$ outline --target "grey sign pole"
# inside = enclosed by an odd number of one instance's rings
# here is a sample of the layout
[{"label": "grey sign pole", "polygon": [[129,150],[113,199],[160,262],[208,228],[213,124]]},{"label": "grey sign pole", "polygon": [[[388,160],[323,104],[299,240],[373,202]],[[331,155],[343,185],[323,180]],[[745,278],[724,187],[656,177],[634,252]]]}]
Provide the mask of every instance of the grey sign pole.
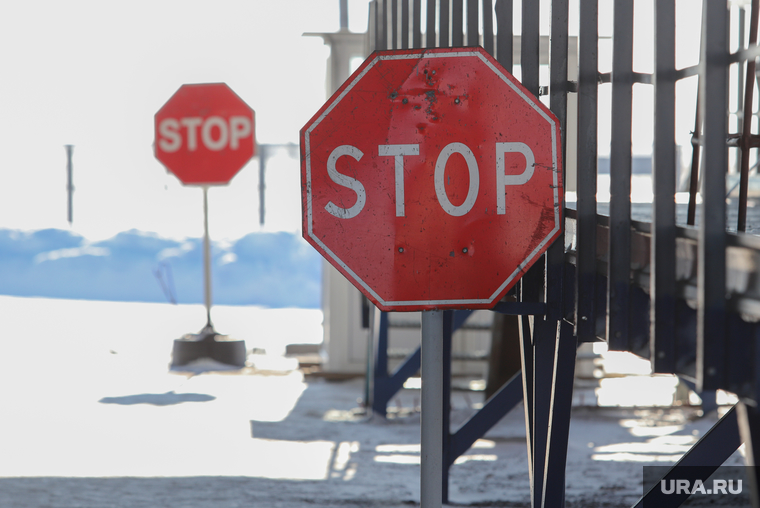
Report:
[{"label": "grey sign pole", "polygon": [[443,429],[442,417],[443,413],[443,311],[423,311],[422,315],[421,330],[421,481],[421,508],[440,508],[442,504],[442,479],[443,467],[442,463]]},{"label": "grey sign pole", "polygon": [[210,312],[212,304],[211,273],[211,260],[210,243],[208,219],[208,186],[203,185],[203,192],[204,227],[204,298],[207,316],[207,321],[206,328],[213,329]]},{"label": "grey sign pole", "polygon": [[73,224],[73,193],[74,189],[73,182],[73,165],[72,161],[74,145],[65,145],[67,156],[67,196],[68,200],[67,215],[68,224]]}]

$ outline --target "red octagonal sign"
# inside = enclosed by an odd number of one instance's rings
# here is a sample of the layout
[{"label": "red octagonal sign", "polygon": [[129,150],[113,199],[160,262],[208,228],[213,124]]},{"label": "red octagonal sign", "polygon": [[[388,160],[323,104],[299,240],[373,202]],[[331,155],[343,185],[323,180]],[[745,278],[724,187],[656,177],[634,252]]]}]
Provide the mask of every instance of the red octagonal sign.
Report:
[{"label": "red octagonal sign", "polygon": [[561,233],[560,198],[562,194],[560,128],[555,116],[481,48],[448,48],[444,49],[379,52],[372,54],[301,130],[303,233],[306,240],[381,309],[405,311],[454,308],[491,308]]},{"label": "red octagonal sign", "polygon": [[182,86],[155,115],[155,154],[157,159],[185,184],[200,185],[216,185],[227,184],[238,171],[251,159],[255,151],[254,114],[252,109],[224,83],[188,84]]}]

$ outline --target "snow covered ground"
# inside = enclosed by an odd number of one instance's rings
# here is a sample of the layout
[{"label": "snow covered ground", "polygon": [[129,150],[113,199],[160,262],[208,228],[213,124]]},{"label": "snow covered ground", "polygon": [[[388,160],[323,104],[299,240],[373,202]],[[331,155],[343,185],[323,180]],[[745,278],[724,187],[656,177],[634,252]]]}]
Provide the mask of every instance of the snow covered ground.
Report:
[{"label": "snow covered ground", "polygon": [[[188,508],[340,506],[345,507],[407,507],[419,503],[419,432],[419,390],[406,389],[391,403],[407,409],[408,416],[392,419],[366,418],[357,411],[363,392],[363,379],[334,382],[304,375],[282,356],[286,344],[321,341],[321,312],[317,310],[216,306],[212,314],[217,330],[245,340],[248,347],[267,351],[246,369],[210,371],[208,362],[184,371],[169,370],[172,340],[203,327],[205,315],[201,305],[78,301],[1,296],[2,330],[0,364],[0,507],[103,508]],[[715,414],[698,420],[693,409],[574,408],[568,460],[567,498],[569,507],[630,506],[641,494],[642,465],[672,463],[717,420]],[[522,408],[516,408],[451,468],[451,503],[455,506],[528,506],[529,484]],[[456,391],[453,400],[452,425],[463,422],[483,402],[480,393]],[[731,460],[740,464],[738,452]]]}]

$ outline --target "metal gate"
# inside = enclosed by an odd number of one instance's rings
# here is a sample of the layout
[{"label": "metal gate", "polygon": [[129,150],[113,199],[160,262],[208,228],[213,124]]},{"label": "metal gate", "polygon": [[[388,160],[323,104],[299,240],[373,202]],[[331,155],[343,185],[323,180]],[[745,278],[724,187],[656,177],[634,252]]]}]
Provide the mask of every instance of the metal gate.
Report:
[{"label": "metal gate", "polygon": [[[594,0],[521,1],[521,19],[514,19],[516,3],[510,0],[375,0],[370,3],[370,39],[374,50],[481,45],[512,73],[518,64],[522,84],[536,95],[545,97],[561,124],[565,165],[573,169],[562,178],[576,193],[575,206],[565,207],[565,242],[556,242],[517,287],[516,302],[500,302],[494,311],[521,315],[523,371],[488,401],[479,415],[452,434],[444,417],[444,458],[448,466],[522,398],[525,403],[533,506],[564,506],[564,475],[576,344],[604,340],[612,350],[629,351],[650,359],[654,373],[673,373],[692,383],[699,392],[721,389],[736,393],[741,400],[667,474],[685,478],[683,466],[702,465],[701,474],[713,471],[745,441],[748,465],[755,466],[760,453],[760,414],[757,407],[760,374],[760,238],[744,232],[760,225],[760,216],[753,218],[749,176],[758,167],[758,114],[754,105],[759,1],[732,3],[725,0],[706,0],[694,26],[684,26],[683,11],[695,9],[695,2],[660,0],[654,2],[652,26],[648,27],[653,51],[652,72],[634,71],[634,19],[641,2],[614,0],[610,37],[599,38],[600,9],[613,3]],[[632,146],[637,87],[649,88],[652,136],[651,203],[631,204]],[[378,314],[375,325],[374,410],[383,413],[390,396],[419,366],[419,353],[413,355],[392,374],[387,373],[387,318]],[[599,127],[609,122],[609,209],[601,213],[597,201]],[[697,62],[677,67],[677,30],[700,33]],[[680,171],[677,137],[683,139],[682,117],[692,122],[690,164]],[[698,98],[688,110],[677,102],[677,88],[695,86],[698,80]],[[665,505],[653,490],[637,505],[678,506],[685,498],[672,495]],[[611,45],[610,72],[600,72],[600,44]],[[458,311],[446,318],[448,337],[467,317]],[[749,479],[756,506],[760,506],[756,469]],[[611,94],[609,111],[599,109],[600,91]],[[448,471],[444,469],[444,502],[447,497]],[[547,46],[548,61],[542,61],[540,48]],[[737,183],[727,197],[727,180]],[[521,29],[518,37],[512,32],[517,20]],[[610,115],[600,123],[600,111]]]}]

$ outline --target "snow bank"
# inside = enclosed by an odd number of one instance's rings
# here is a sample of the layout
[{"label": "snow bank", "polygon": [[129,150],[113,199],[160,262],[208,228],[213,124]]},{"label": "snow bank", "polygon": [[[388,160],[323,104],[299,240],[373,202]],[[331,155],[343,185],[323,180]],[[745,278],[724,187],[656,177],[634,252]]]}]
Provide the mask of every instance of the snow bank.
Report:
[{"label": "snow bank", "polygon": [[[174,240],[135,230],[123,232],[108,240],[92,242],[72,232],[56,229],[25,231],[0,229],[0,294],[15,296],[35,296],[78,299],[121,301],[203,303],[202,255],[202,239]],[[225,305],[257,305],[280,308],[284,307],[315,308],[320,307],[321,264],[319,255],[294,233],[252,233],[234,242],[212,243],[213,303]]]}]

